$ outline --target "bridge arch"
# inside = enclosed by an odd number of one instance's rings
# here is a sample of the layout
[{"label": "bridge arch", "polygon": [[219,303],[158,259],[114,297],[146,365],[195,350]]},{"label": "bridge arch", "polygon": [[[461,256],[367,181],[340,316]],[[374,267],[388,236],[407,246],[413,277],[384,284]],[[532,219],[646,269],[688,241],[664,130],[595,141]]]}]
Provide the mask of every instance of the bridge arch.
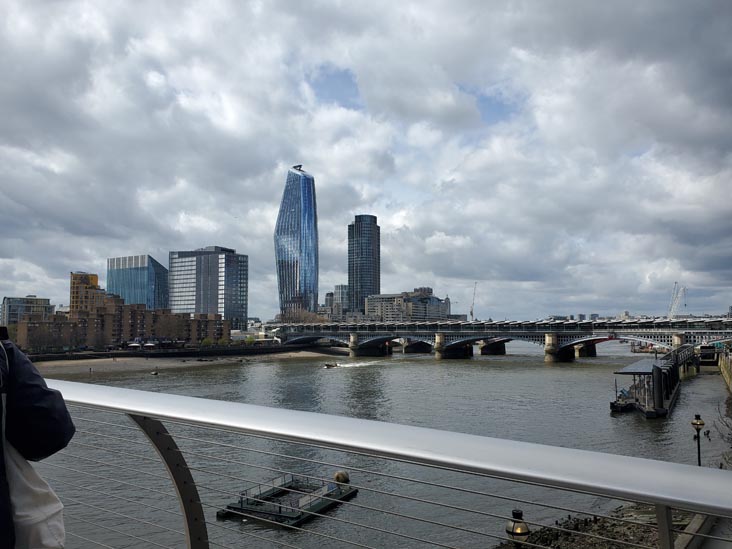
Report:
[{"label": "bridge arch", "polygon": [[296,336],[289,338],[283,342],[283,346],[313,343],[320,340],[326,340],[338,343],[348,344],[348,338],[330,335],[319,335],[315,336],[309,335],[304,335],[302,336]]}]

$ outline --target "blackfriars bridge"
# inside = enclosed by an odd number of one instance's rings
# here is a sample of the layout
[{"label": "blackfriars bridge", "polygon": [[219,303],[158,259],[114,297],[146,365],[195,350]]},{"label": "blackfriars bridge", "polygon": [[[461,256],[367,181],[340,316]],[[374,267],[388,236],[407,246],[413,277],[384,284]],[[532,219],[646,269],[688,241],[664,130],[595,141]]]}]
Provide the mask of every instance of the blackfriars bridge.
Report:
[{"label": "blackfriars bridge", "polygon": [[267,331],[284,345],[308,343],[323,339],[348,345],[351,356],[375,356],[389,353],[395,344],[402,344],[404,352],[435,352],[437,359],[472,357],[474,344],[480,344],[481,354],[505,354],[505,343],[514,340],[526,341],[544,346],[546,362],[566,362],[580,356],[596,356],[596,344],[609,340],[622,339],[640,342],[671,350],[684,344],[698,345],[732,341],[732,318],[712,318],[670,319],[658,319],[590,321],[558,321],[547,320],[525,321],[471,321],[385,322],[282,324],[269,325]]}]

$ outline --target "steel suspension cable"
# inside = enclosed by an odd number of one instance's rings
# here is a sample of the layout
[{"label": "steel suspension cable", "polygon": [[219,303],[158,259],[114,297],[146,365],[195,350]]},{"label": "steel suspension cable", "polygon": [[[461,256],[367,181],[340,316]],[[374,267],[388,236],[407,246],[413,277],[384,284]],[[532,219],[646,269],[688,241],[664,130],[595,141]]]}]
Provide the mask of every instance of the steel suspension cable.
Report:
[{"label": "steel suspension cable", "polygon": [[[350,484],[354,487],[382,495],[387,495],[426,504],[433,505],[460,511],[473,513],[483,516],[505,520],[511,518],[502,515],[498,515],[484,511],[424,499],[397,493],[366,487],[356,484]],[[349,467],[349,469],[370,473],[394,479],[411,481],[416,483],[484,496],[524,503],[560,510],[568,509],[544,504],[536,504],[532,502],[483,492],[424,481],[380,473]],[[189,450],[179,450],[183,453],[230,463],[282,473],[291,473],[284,470],[226,458],[218,457]],[[641,547],[645,546],[592,534],[585,533],[586,536],[619,543],[631,546]],[[574,531],[553,525],[546,525],[536,522],[524,520],[529,524],[561,531],[570,532]],[[303,460],[322,465],[326,463],[313,460],[280,454],[275,454],[279,457],[291,457],[297,460]],[[213,472],[198,468],[190,467],[191,469],[221,476],[227,476],[223,473]],[[321,477],[310,475],[303,475],[325,482],[331,481]],[[355,502],[347,501],[342,504],[359,507],[363,505]],[[593,516],[602,516],[584,511],[571,511]],[[243,480],[249,482],[257,482],[252,480],[228,476],[234,480]],[[418,517],[410,517],[397,515],[419,521],[429,521]],[[613,517],[602,517],[611,520],[622,521]],[[628,521],[636,524],[647,526],[643,523]],[[234,447],[241,450],[250,450],[242,447]],[[327,464],[331,466],[340,467],[336,464]],[[382,512],[394,514],[386,511],[378,510]],[[198,442],[207,442],[202,440]],[[229,446],[225,444],[218,445]]]}]

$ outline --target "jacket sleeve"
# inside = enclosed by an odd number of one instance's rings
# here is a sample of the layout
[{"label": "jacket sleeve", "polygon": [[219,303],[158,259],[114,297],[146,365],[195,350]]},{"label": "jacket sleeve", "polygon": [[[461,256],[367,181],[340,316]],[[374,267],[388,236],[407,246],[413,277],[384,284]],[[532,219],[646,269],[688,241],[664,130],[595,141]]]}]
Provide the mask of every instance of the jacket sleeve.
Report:
[{"label": "jacket sleeve", "polygon": [[[7,377],[6,428],[6,438],[22,456],[29,460],[40,460],[66,447],[75,432],[75,428],[60,392],[49,388],[38,371],[28,358],[11,342],[1,342],[7,353],[9,363],[6,367]],[[5,356],[0,350],[0,360],[4,361]]]}]

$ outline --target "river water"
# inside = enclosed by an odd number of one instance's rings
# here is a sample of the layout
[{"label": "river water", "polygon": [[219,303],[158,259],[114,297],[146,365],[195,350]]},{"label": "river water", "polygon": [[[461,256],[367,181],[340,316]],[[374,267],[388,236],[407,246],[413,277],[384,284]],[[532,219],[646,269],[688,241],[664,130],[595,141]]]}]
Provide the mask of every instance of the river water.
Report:
[{"label": "river water", "polygon": [[[254,357],[241,364],[201,363],[201,367],[160,370],[158,377],[139,372],[112,372],[90,376],[69,375],[56,377],[149,391],[162,392],[405,424],[493,437],[690,464],[696,464],[696,446],[690,421],[698,413],[705,419],[711,435],[702,439],[702,458],[705,465],[716,466],[725,447],[713,424],[729,394],[720,375],[701,375],[683,383],[678,402],[669,419],[647,420],[636,414],[610,415],[609,403],[614,397],[614,372],[643,356],[630,354],[629,346],[614,341],[598,345],[598,357],[578,359],[569,364],[545,364],[541,346],[511,341],[504,356],[476,356],[470,359],[437,361],[430,355],[396,355],[376,358],[337,358],[343,368],[323,369],[326,359]],[[415,537],[458,547],[486,547],[492,544],[464,534],[443,534],[428,526],[419,525],[410,530]],[[305,547],[342,547],[338,541],[307,538],[298,534],[247,525],[237,526],[279,541]],[[374,547],[423,547],[427,545],[405,539],[395,540],[377,532],[360,542]],[[306,526],[351,540],[355,533],[348,525],[321,519]],[[369,522],[373,514],[363,509],[340,509],[330,512],[360,522]],[[361,492],[354,501],[383,508],[386,504],[380,497]],[[511,502],[485,502],[480,505],[501,515],[510,512]],[[536,488],[524,487],[508,491],[521,497],[540,497]],[[438,498],[437,490],[426,486],[413,490],[420,498]],[[531,519],[552,520],[557,512],[534,510]],[[559,504],[578,504],[572,494],[556,496]],[[404,514],[416,513],[411,504],[397,505]],[[388,487],[389,481],[369,480],[371,487]],[[87,547],[81,540],[69,538],[69,547]],[[438,472],[429,480],[452,482]],[[358,465],[377,466],[367,458],[361,458]],[[450,518],[450,513],[431,513],[440,520]],[[588,503],[606,511],[610,503]],[[472,527],[471,519],[455,518],[459,522]],[[175,547],[177,543],[162,536],[163,542]],[[321,460],[320,450],[307,455]],[[630,380],[618,375],[619,386]],[[404,474],[399,465],[394,467],[394,474]],[[136,490],[120,488],[131,497]],[[146,546],[129,542],[125,547]],[[258,541],[254,547],[269,546]],[[222,544],[229,539],[222,533]]]}]

